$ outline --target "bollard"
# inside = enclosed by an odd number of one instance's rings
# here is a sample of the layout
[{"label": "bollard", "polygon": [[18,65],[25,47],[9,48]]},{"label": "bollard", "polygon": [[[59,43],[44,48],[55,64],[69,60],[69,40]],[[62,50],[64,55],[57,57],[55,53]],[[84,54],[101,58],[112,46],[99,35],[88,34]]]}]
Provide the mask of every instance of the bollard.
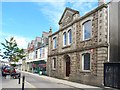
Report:
[{"label": "bollard", "polygon": [[18,84],[20,84],[20,82],[21,74],[19,72],[18,80],[19,78]]},{"label": "bollard", "polygon": [[24,90],[24,86],[25,76],[23,76],[22,83],[22,90]]}]

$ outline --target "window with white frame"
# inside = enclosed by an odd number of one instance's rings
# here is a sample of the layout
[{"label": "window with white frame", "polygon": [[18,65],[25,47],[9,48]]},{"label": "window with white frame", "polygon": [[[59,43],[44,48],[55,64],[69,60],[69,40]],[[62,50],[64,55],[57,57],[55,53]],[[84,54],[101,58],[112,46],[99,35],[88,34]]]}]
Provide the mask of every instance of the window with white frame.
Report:
[{"label": "window with white frame", "polygon": [[42,48],[40,48],[40,58],[42,58]]},{"label": "window with white frame", "polygon": [[82,70],[90,70],[90,53],[85,53],[83,54],[82,55]]},{"label": "window with white frame", "polygon": [[35,54],[36,56],[35,56],[37,60],[37,57],[38,52],[37,49]]},{"label": "window with white frame", "polygon": [[72,42],[72,33],[71,28],[68,32],[68,44],[71,44]]},{"label": "window with white frame", "polygon": [[67,42],[67,35],[65,31],[63,34],[63,46],[66,46]]},{"label": "window with white frame", "polygon": [[86,40],[91,38],[92,26],[92,22],[93,21],[89,20],[84,23],[83,24],[83,40]]},{"label": "window with white frame", "polygon": [[56,69],[56,58],[53,58],[52,63],[52,68],[55,69]]},{"label": "window with white frame", "polygon": [[53,39],[53,49],[56,49],[57,47],[57,38],[55,36]]},{"label": "window with white frame", "polygon": [[42,38],[42,45],[44,42],[44,38]]},{"label": "window with white frame", "polygon": [[42,51],[42,58],[45,58],[45,48],[43,48]]}]

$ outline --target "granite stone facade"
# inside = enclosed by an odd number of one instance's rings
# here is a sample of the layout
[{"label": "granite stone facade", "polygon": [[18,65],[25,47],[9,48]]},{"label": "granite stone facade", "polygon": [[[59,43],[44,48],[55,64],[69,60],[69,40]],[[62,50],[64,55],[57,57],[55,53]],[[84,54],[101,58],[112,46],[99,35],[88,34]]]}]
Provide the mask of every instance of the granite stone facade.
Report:
[{"label": "granite stone facade", "polygon": [[[47,74],[50,76],[65,79],[82,83],[87,84],[95,85],[100,86],[102,83],[103,85],[103,72],[104,66],[103,68],[103,63],[108,61],[108,35],[107,27],[108,22],[107,18],[107,6],[106,4],[102,4],[93,10],[89,12],[83,16],[80,16],[78,11],[68,8],[66,8],[59,22],[59,30],[56,32],[52,34],[52,30],[50,30],[51,34],[49,37],[48,55],[47,68]],[[85,40],[83,40],[83,24],[87,21],[88,21],[91,20],[92,22],[91,36],[89,39]],[[83,70],[83,57],[84,53],[89,53],[90,55],[90,70]],[[68,34],[67,34],[67,38],[66,40],[67,44],[64,46],[63,40],[64,42],[63,34],[64,32],[68,33],[69,30],[71,30],[72,34],[72,43],[68,44]],[[53,49],[53,45],[54,43],[53,38],[56,37],[56,40],[57,48]],[[54,68],[53,69],[53,64],[57,66]],[[53,62],[53,59],[57,60]]]}]

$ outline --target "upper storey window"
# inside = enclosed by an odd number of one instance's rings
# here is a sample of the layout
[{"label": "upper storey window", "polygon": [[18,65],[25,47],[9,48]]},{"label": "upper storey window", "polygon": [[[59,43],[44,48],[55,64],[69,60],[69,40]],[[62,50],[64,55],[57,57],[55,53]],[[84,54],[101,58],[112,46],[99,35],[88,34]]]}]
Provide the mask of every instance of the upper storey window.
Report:
[{"label": "upper storey window", "polygon": [[66,38],[67,36],[65,31],[63,34],[63,45],[66,46],[67,42]]},{"label": "upper storey window", "polygon": [[57,38],[55,36],[53,39],[53,49],[56,49],[57,47]]},{"label": "upper storey window", "polygon": [[91,38],[92,25],[92,21],[90,20],[89,20],[84,23],[83,24],[83,40],[86,40]]},{"label": "upper storey window", "polygon": [[71,44],[72,42],[72,33],[71,28],[68,32],[68,44]]},{"label": "upper storey window", "polygon": [[36,60],[37,58],[38,51],[36,49],[35,54]]}]

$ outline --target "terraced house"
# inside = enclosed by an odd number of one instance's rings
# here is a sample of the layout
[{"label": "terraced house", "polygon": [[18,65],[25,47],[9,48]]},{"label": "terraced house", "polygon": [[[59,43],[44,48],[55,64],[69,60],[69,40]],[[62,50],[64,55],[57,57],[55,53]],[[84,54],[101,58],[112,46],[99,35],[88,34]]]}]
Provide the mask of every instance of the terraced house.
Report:
[{"label": "terraced house", "polygon": [[51,35],[49,37],[48,55],[47,68],[47,74],[50,76],[69,80],[87,84],[97,85],[101,85],[103,82],[103,63],[108,61],[108,14],[107,5],[103,2],[99,2],[99,6],[93,10],[89,12],[83,16],[80,16],[79,12],[70,8],[67,8],[65,9],[59,22],[59,30],[56,32],[52,34],[52,31],[50,30],[51,31]]},{"label": "terraced house", "polygon": [[32,72],[33,73],[46,74],[46,66],[48,51],[48,38],[49,32],[43,32],[42,35],[42,37],[36,37],[36,39],[31,41],[32,42],[28,44],[27,52],[28,54],[26,61],[26,71]]}]

